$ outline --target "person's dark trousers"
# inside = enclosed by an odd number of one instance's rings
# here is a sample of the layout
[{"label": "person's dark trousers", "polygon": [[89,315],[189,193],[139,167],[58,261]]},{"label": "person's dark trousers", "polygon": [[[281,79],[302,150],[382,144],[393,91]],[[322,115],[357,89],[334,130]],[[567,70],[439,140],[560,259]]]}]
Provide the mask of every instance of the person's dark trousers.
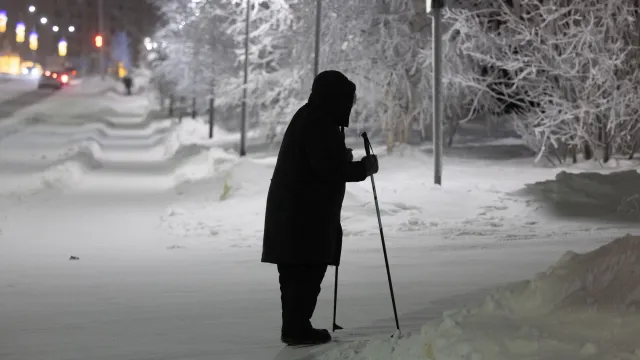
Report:
[{"label": "person's dark trousers", "polygon": [[280,284],[282,308],[282,334],[286,336],[296,334],[312,327],[310,320],[315,310],[317,299],[321,289],[321,285],[327,269],[327,265],[308,265],[286,264],[278,264],[279,280]]}]

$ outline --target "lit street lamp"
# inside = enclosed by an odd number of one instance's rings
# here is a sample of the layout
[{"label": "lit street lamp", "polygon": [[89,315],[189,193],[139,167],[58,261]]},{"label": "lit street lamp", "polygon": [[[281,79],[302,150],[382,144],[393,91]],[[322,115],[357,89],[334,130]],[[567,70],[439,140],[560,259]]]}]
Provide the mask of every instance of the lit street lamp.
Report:
[{"label": "lit street lamp", "polygon": [[20,22],[16,24],[16,42],[19,43],[23,43],[25,40],[25,34],[26,28],[24,23],[22,22]]},{"label": "lit street lamp", "polygon": [[59,42],[58,45],[58,52],[59,56],[64,57],[67,55],[67,42],[66,42],[63,37]]},{"label": "lit street lamp", "polygon": [[42,17],[40,20],[41,24],[43,24],[43,25],[47,23],[48,21],[48,19],[46,17]]},{"label": "lit street lamp", "polygon": [[30,13],[36,12],[34,11],[36,10],[35,6],[31,5],[28,9]]},{"label": "lit street lamp", "polygon": [[69,26],[68,29],[69,32],[73,33],[75,31],[75,27],[73,26]]},{"label": "lit street lamp", "polygon": [[0,33],[5,33],[6,31],[6,27],[8,19],[6,11],[2,10],[0,10]]},{"label": "lit street lamp", "polygon": [[52,30],[55,32],[58,32],[59,31],[59,27],[57,26],[53,26]]},{"label": "lit street lamp", "polygon": [[35,32],[31,32],[29,38],[29,47],[32,51],[36,51],[38,48],[38,36],[36,32],[34,31]]}]

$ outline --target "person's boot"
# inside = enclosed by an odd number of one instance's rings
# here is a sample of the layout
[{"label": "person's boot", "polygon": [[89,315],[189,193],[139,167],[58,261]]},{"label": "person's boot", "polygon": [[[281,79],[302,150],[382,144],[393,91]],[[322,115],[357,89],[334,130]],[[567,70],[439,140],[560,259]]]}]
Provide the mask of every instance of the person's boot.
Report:
[{"label": "person's boot", "polygon": [[302,330],[292,332],[283,331],[281,335],[281,341],[286,344],[290,346],[311,345],[315,345],[324,344],[330,342],[332,338],[328,330],[324,329],[307,328]]}]

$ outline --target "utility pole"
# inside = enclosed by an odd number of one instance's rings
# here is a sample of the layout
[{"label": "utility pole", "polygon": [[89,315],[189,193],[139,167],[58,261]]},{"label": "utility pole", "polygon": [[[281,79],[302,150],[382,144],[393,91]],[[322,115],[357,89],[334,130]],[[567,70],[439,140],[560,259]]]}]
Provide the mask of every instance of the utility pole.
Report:
[{"label": "utility pole", "polygon": [[[98,0],[98,21],[99,35],[105,40],[104,27],[104,5],[103,0]],[[103,81],[105,78],[105,57],[104,48],[105,48],[104,44],[99,48],[99,72]]]},{"label": "utility pole", "polygon": [[442,14],[442,10],[444,6],[444,0],[426,0],[427,8],[427,12],[432,12],[433,24],[433,62],[434,66],[433,73],[433,133],[434,173],[434,183],[438,185],[442,185],[443,139],[443,121],[442,76],[442,63],[443,59],[442,48],[442,31],[441,26]]},{"label": "utility pole", "polygon": [[322,15],[321,8],[321,0],[316,0],[316,18],[315,41],[315,45],[314,68],[314,77],[318,75],[319,71],[320,51],[321,26]]},{"label": "utility pole", "polygon": [[240,151],[239,150],[240,156],[246,156],[246,133],[247,111],[247,102],[248,92],[247,88],[248,80],[248,68],[249,48],[250,12],[251,0],[246,0],[246,8],[245,41],[244,75],[243,99],[242,110],[241,128]]}]

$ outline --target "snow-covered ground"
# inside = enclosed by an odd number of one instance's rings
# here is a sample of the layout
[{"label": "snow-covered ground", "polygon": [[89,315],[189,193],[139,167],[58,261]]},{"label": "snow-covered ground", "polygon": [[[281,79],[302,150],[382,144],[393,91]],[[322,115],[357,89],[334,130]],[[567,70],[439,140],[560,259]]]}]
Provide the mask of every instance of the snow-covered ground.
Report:
[{"label": "snow-covered ground", "polygon": [[[592,164],[556,169],[533,167],[531,159],[477,160],[485,147],[474,144],[475,159],[446,158],[443,188],[432,185],[432,159],[419,149],[405,147],[387,156],[379,148],[381,172],[375,177],[403,336],[389,340],[395,329],[370,182],[349,184],[343,214],[345,245],[339,283],[338,322],[348,332],[376,336],[379,340],[360,340],[340,348],[338,343],[312,349],[288,349],[279,342],[280,312],[276,268],[259,262],[265,198],[275,159],[266,153],[239,159],[234,152],[218,147],[238,136],[215,129],[216,138],[209,142],[205,126],[186,118],[183,123],[147,118],[150,107],[145,93],[123,98],[118,85],[93,79],[20,112],[13,121],[0,123],[0,353],[2,360],[147,359],[491,359],[571,359],[575,357],[640,359],[622,335],[617,350],[597,339],[602,333],[585,331],[595,327],[624,335],[633,332],[631,306],[621,309],[622,300],[637,299],[637,251],[638,241],[628,237],[589,255],[565,255],[552,273],[496,290],[507,283],[528,279],[556,262],[567,251],[588,252],[628,233],[640,234],[635,197],[640,191],[636,163],[621,161],[605,168]],[[330,327],[332,311],[333,270],[328,271],[314,319],[315,326]],[[586,292],[604,307],[596,312],[589,304]],[[583,174],[588,169],[605,175]]]}]

